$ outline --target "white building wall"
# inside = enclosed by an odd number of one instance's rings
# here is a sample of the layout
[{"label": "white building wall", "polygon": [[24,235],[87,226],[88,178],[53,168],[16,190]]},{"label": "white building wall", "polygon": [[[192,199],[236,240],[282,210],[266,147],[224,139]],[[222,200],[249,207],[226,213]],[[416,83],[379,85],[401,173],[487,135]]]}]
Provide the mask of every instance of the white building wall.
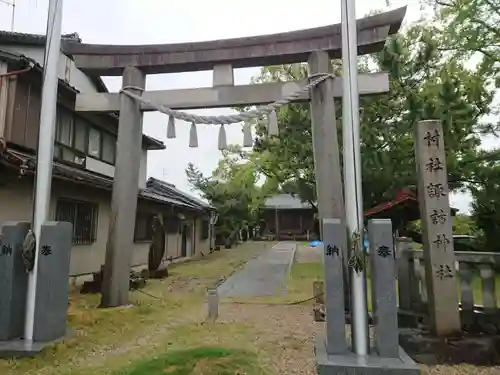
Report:
[{"label": "white building wall", "polygon": [[[115,167],[111,165],[98,160],[88,156],[86,158],[86,169],[93,172],[99,173],[106,176],[113,178],[114,177]],[[142,151],[140,164],[139,175],[139,189],[146,189],[147,177],[147,157],[148,151],[143,149]]]},{"label": "white building wall", "polygon": [[[70,276],[88,275],[99,271],[105,260],[106,246],[109,228],[111,193],[79,185],[53,180],[50,209],[50,217],[55,219],[56,205],[58,198],[66,198],[95,203],[98,205],[98,211],[96,241],[89,245],[73,245],[71,255]],[[32,184],[29,177],[14,179],[0,186],[0,228],[5,221],[31,221],[32,209]],[[199,231],[202,224],[202,219],[187,218],[186,222],[198,229],[192,233],[191,241],[194,245],[195,253],[187,256],[196,256],[207,255],[210,251],[208,240],[201,240]],[[177,258],[181,256],[181,233],[166,233],[166,244],[165,259],[172,258]],[[134,243],[132,251],[132,267],[144,267],[148,261],[149,243]],[[158,214],[163,222],[163,213],[170,210],[168,206],[150,202],[138,201],[138,209]]]},{"label": "white building wall", "polygon": [[[61,52],[59,60],[58,75],[59,79],[63,80],[83,93],[87,93],[98,92],[93,82],[88,76],[78,69],[73,61]],[[41,46],[0,45],[0,49],[14,54],[23,55],[32,59],[43,66],[44,60],[44,48]]]},{"label": "white building wall", "polygon": [[[59,79],[64,80],[81,92],[84,93],[90,93],[97,92],[96,87],[89,77],[77,68],[73,60],[72,60],[62,53],[60,54],[58,74]],[[44,48],[40,46],[0,45],[0,49],[14,54],[23,55],[34,60],[43,66],[44,52]],[[114,177],[114,171],[115,167],[87,156],[86,161],[86,169],[110,177]],[[143,149],[140,162],[139,183],[139,188],[145,188],[147,180],[147,150]]]}]

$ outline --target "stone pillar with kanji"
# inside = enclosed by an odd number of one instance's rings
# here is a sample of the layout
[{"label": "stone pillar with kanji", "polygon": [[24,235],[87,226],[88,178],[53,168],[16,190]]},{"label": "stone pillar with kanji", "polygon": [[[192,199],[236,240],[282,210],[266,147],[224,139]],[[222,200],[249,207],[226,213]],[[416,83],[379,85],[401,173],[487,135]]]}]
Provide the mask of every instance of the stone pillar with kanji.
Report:
[{"label": "stone pillar with kanji", "polygon": [[452,224],[446,163],[445,145],[442,123],[436,120],[428,120],[419,122],[414,132],[416,165],[417,169],[418,189],[422,235],[424,250],[425,272],[429,306],[429,312],[432,332],[436,335],[442,337],[454,336],[461,331],[457,283],[455,269],[455,259],[452,232]]}]

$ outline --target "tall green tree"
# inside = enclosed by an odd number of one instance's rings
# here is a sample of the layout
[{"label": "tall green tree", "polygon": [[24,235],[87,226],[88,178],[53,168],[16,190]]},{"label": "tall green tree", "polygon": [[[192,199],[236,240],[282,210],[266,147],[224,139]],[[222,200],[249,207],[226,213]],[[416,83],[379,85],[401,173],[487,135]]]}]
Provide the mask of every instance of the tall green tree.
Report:
[{"label": "tall green tree", "polygon": [[479,234],[474,220],[471,216],[463,214],[458,214],[453,217],[452,224],[453,233],[459,235],[468,235],[473,236]]},{"label": "tall green tree", "polygon": [[272,188],[272,184],[258,185],[259,179],[259,172],[251,155],[237,146],[232,146],[227,150],[222,152],[223,156],[211,176],[206,177],[191,163],[187,166],[186,173],[189,182],[193,190],[197,191],[219,211],[219,216],[216,233],[222,238],[226,238],[232,232],[256,221],[259,209],[268,190]]},{"label": "tall green tree", "polygon": [[[476,158],[481,135],[489,125],[478,121],[483,115],[488,114],[492,96],[485,83],[486,78],[468,68],[458,60],[449,58],[438,47],[441,42],[440,30],[419,25],[415,25],[387,42],[382,52],[372,57],[360,59],[359,71],[388,71],[390,78],[390,93],[360,98],[361,143],[364,204],[366,208],[392,198],[397,191],[404,187],[416,184],[413,150],[413,129],[421,119],[441,119],[444,127],[449,175],[452,190],[466,187],[471,174],[470,161]],[[257,140],[254,149],[257,153],[265,153],[269,156],[266,164],[260,165],[264,174],[293,189],[304,200],[314,200],[315,184],[311,132],[311,124],[308,105],[297,104],[285,107],[279,111],[280,138],[266,137],[264,125],[259,123]],[[285,81],[303,78],[307,72],[303,64],[263,68],[256,81]],[[336,103],[338,133],[341,146],[341,101]],[[334,72],[340,73],[338,61],[334,63]]]},{"label": "tall green tree", "polygon": [[[484,77],[485,86],[495,89],[500,88],[500,0],[433,0],[429,2],[435,6],[437,19],[436,23],[443,33],[444,37],[441,49],[456,59],[467,60],[470,65],[475,65],[478,73]],[[472,165],[473,173],[469,186],[473,199],[472,208],[474,221],[482,234],[483,251],[500,251],[500,247],[497,243],[497,234],[500,227],[500,216],[497,212],[500,207],[496,202],[499,193],[500,175],[500,153],[498,149],[483,152]],[[490,117],[496,120],[484,129],[487,133],[496,135],[498,128],[498,106],[490,104],[488,113]]]},{"label": "tall green tree", "polygon": [[481,242],[483,246],[483,251],[487,251],[500,252],[500,245],[498,242],[498,234],[500,230],[500,202],[498,198],[500,195],[500,162],[493,160],[488,160],[477,167],[475,179],[476,183],[471,186],[471,191],[473,198],[472,207],[472,215],[476,225],[480,231]]},{"label": "tall green tree", "polygon": [[495,80],[497,88],[500,82],[497,76],[500,68],[500,0],[427,0],[435,7],[437,14],[437,25],[441,29],[443,36],[442,50],[451,52],[455,58],[465,59],[471,58],[477,62],[478,67],[483,75],[487,75]]}]

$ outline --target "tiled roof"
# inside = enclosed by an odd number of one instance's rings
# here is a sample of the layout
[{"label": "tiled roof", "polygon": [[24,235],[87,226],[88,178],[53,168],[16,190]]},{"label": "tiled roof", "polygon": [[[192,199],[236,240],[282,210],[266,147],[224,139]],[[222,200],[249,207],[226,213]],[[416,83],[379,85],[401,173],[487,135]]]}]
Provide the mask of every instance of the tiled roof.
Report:
[{"label": "tiled roof", "polygon": [[178,199],[194,208],[200,209],[215,210],[215,207],[204,201],[198,198],[192,196],[176,188],[173,184],[153,178],[149,178],[146,185],[148,190],[156,192],[164,196],[176,197]]},{"label": "tiled roof", "polygon": [[269,209],[311,209],[312,207],[310,203],[306,202],[302,202],[298,196],[294,196],[290,194],[278,194],[267,198],[264,204],[264,208]]},{"label": "tiled roof", "polygon": [[364,212],[365,217],[369,217],[374,216],[378,214],[392,210],[396,207],[405,205],[405,209],[407,207],[413,206],[418,208],[418,199],[416,193],[413,189],[403,189],[397,193],[394,199],[390,201],[381,203],[378,205]]},{"label": "tiled roof", "polygon": [[[39,34],[35,34],[23,33],[0,30],[0,44],[9,45],[17,44],[31,46],[44,46],[46,39],[46,35]],[[77,32],[73,33],[61,35],[61,41],[70,41],[76,43],[81,43],[82,41]],[[89,77],[95,84],[100,92],[108,92],[107,88],[103,80],[99,77]]]},{"label": "tiled roof", "polygon": [[161,141],[145,134],[143,134],[142,137],[143,141],[148,145],[148,150],[162,150],[166,149],[166,145]]},{"label": "tiled roof", "polygon": [[[93,172],[75,167],[59,162],[53,162],[53,174],[54,178],[105,190],[112,190],[113,184],[113,179],[109,177]],[[181,207],[200,211],[208,209],[207,207],[187,202],[186,197],[190,197],[193,202],[197,199],[175,189],[179,194],[171,191],[165,194],[161,189],[148,187],[145,189],[140,189],[138,194],[140,198]],[[0,155],[0,164],[13,168],[20,169],[23,163],[27,174],[34,174],[36,167],[36,159],[34,155],[16,150],[9,149]],[[165,185],[166,186],[171,185],[163,181],[155,179],[155,186]]]},{"label": "tiled roof", "polygon": [[148,199],[156,201],[170,204],[175,206],[182,207],[199,210],[199,208],[193,207],[192,206],[180,201],[181,200],[173,199],[171,198],[157,193],[157,192],[152,191],[149,189],[141,189],[139,193],[140,196],[146,199]]},{"label": "tiled roof", "polygon": [[[36,45],[41,46],[45,45],[46,35],[42,34],[37,34],[14,32],[10,31],[0,30],[0,44],[13,44]],[[78,43],[81,43],[82,41],[78,34],[79,33],[61,34],[61,40],[70,41]]]},{"label": "tiled roof", "polygon": [[[418,220],[420,217],[418,193],[416,187],[406,187],[397,192],[394,199],[386,202],[383,202],[365,211],[364,214],[365,218],[388,217],[392,215],[404,215],[404,218],[409,221]],[[454,208],[450,208],[452,216],[453,216],[459,211]]]}]

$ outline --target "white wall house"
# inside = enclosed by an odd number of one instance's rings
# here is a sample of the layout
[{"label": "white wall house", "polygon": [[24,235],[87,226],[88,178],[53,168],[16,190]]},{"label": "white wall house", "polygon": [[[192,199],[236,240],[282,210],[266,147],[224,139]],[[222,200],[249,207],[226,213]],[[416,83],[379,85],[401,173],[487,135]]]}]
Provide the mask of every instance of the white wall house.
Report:
[{"label": "white wall house", "polygon": [[[71,275],[75,277],[98,272],[104,261],[109,225],[112,186],[115,167],[118,118],[105,114],[79,114],[74,111],[74,102],[77,92],[102,92],[106,89],[101,79],[89,77],[77,68],[70,58],[61,53],[59,67],[58,113],[54,154],[55,158],[51,202],[51,218],[56,220],[73,222],[73,244],[71,264]],[[0,70],[10,74],[0,78],[0,223],[11,220],[31,221],[33,205],[33,189],[41,96],[42,67],[44,52],[44,36],[14,33],[0,31]],[[209,225],[209,217],[214,208],[178,190],[170,184],[157,180],[147,178],[147,160],[148,152],[165,148],[162,142],[143,135],[143,145],[140,169],[138,205],[134,237],[133,266],[145,266],[148,261],[148,253],[152,239],[152,221],[155,216],[163,223],[165,238],[165,259],[197,256],[210,252],[213,232]]]},{"label": "white wall house", "polygon": [[[71,86],[75,88],[81,93],[91,93],[102,92],[105,86],[103,82],[101,87],[98,87],[95,80],[88,76],[77,68],[73,60],[61,52],[59,59],[58,75],[59,79],[67,83]],[[27,45],[20,43],[12,43],[2,44],[0,41],[0,50],[11,53],[16,55],[25,56],[35,61],[43,67],[44,60],[44,45],[40,43],[36,45]],[[114,167],[88,155],[87,155],[85,164],[87,169],[110,177],[114,177]],[[143,149],[140,167],[139,187],[145,188],[147,177],[147,150]],[[27,39],[27,34],[22,34]],[[67,134],[70,135],[69,131]]]}]

